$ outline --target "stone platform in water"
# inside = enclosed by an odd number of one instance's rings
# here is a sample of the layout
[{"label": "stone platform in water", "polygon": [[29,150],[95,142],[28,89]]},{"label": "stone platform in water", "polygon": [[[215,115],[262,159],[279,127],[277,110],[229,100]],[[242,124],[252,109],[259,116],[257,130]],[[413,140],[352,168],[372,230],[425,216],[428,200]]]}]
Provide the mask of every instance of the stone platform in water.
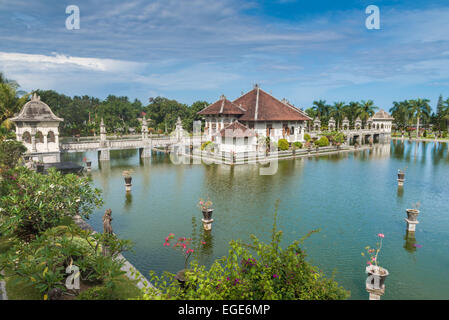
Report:
[{"label": "stone platform in water", "polygon": [[44,170],[46,171],[50,168],[54,167],[55,168],[62,173],[66,174],[69,173],[79,173],[83,172],[84,168],[84,167],[75,163],[71,162],[57,162],[55,163],[50,163],[44,164]]}]

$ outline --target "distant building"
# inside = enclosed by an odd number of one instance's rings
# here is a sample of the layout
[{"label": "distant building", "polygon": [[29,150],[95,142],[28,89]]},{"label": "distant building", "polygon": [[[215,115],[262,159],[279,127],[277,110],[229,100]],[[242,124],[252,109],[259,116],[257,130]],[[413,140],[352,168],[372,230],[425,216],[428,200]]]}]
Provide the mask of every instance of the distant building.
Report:
[{"label": "distant building", "polygon": [[285,99],[281,101],[264,91],[257,85],[250,91],[233,101],[227,100],[224,95],[217,101],[197,113],[205,118],[205,134],[209,140],[214,142],[218,146],[219,151],[236,152],[241,152],[256,151],[256,147],[258,139],[267,137],[276,142],[280,139],[285,139],[289,142],[304,141],[304,132],[308,121],[312,120],[305,112],[293,106]]},{"label": "distant building", "polygon": [[369,125],[373,126],[372,127],[368,129],[372,129],[381,130],[387,133],[391,133],[392,129],[392,125],[394,118],[389,114],[385,111],[381,109],[368,120],[368,125]]},{"label": "distant building", "polygon": [[9,120],[15,123],[16,129],[16,136],[18,141],[22,141],[27,149],[27,156],[34,160],[39,160],[45,163],[60,162],[59,129],[59,124],[64,120],[55,115],[51,110],[49,106],[40,100],[40,97],[34,94],[29,102],[26,103],[18,114]]}]

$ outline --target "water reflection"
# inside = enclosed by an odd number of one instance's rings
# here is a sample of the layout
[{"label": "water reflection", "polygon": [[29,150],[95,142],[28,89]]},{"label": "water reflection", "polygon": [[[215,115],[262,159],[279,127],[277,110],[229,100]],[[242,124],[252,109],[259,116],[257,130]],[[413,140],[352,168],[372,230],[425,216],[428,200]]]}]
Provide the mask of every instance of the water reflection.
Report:
[{"label": "water reflection", "polygon": [[131,192],[126,192],[125,195],[125,200],[124,207],[125,211],[129,212],[131,210],[132,206],[132,202],[133,196]]},{"label": "water reflection", "polygon": [[402,186],[398,186],[397,189],[397,196],[398,198],[402,198],[404,194],[404,187]]},{"label": "water reflection", "polygon": [[417,242],[415,234],[415,232],[410,232],[407,230],[405,235],[404,238],[405,241],[404,246],[403,246],[406,251],[410,253],[414,253],[417,249],[417,245],[416,247]]},{"label": "water reflection", "polygon": [[[279,228],[285,232],[285,246],[311,230],[322,228],[320,234],[307,240],[305,244],[310,261],[329,274],[336,268],[338,282],[351,291],[354,299],[366,299],[366,293],[360,285],[365,279],[353,270],[359,270],[360,262],[353,258],[360,254],[360,249],[372,240],[371,235],[384,232],[390,242],[382,254],[398,285],[392,284],[385,295],[385,299],[424,298],[449,298],[447,288],[449,284],[443,273],[448,253],[440,248],[447,245],[449,225],[447,206],[449,179],[447,143],[431,142],[418,144],[408,141],[393,140],[390,145],[378,145],[355,153],[349,152],[279,161],[277,173],[272,176],[261,176],[257,164],[236,165],[202,164],[173,165],[166,153],[154,152],[151,159],[140,159],[138,152],[128,153],[112,152],[110,162],[103,162],[96,168],[96,153],[63,155],[81,161],[84,155],[93,160],[92,175],[94,185],[102,190],[105,206],[94,213],[90,222],[97,231],[102,229],[101,218],[106,207],[126,213],[115,215],[114,230],[123,238],[132,240],[135,244],[133,253],[124,254],[145,275],[150,270],[175,272],[183,268],[183,262],[179,258],[179,252],[168,252],[160,243],[171,231],[178,236],[190,236],[190,220],[195,217],[197,239],[206,242],[197,252],[202,262],[207,265],[227,254],[229,240],[238,239],[248,242],[250,234],[254,234],[264,241],[268,241],[272,225],[275,200],[281,199],[278,220]],[[419,247],[414,234],[403,233],[405,205],[419,200],[426,206],[426,212],[431,212],[417,236],[426,249],[414,254]],[[202,227],[200,210],[195,205],[200,197],[209,197],[214,203],[214,222],[211,232],[205,232]],[[134,168],[132,196],[125,194],[122,169]],[[397,170],[407,166],[406,185],[400,189],[397,185]],[[416,259],[416,263],[411,263],[408,275],[400,272],[410,259]],[[417,287],[426,289],[422,291],[412,290]],[[428,270],[425,276],[419,270]]]}]

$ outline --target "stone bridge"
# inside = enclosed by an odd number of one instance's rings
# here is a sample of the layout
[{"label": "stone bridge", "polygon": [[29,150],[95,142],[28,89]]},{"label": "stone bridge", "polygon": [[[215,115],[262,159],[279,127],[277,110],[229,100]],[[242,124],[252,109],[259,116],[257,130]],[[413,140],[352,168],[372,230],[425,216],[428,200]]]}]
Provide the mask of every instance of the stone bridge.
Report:
[{"label": "stone bridge", "polygon": [[105,126],[103,120],[101,120],[100,131],[100,137],[98,138],[91,137],[78,139],[77,141],[65,142],[60,143],[60,152],[82,152],[94,150],[98,150],[99,160],[110,160],[110,151],[113,150],[139,149],[139,153],[141,158],[151,157],[151,150],[156,149],[169,152],[170,146],[182,142],[186,143],[187,141],[191,144],[196,143],[200,143],[199,138],[187,138],[183,137],[183,129],[179,117],[174,133],[171,135],[162,136],[158,135],[155,137],[148,134],[148,129],[145,117],[142,124],[142,134],[140,135],[127,136],[121,139],[107,139]]},{"label": "stone bridge", "polygon": [[[136,136],[135,138],[117,139],[102,139],[84,139],[80,141],[64,142],[60,144],[61,152],[81,152],[97,150],[99,155],[100,160],[110,160],[110,151],[113,150],[139,149],[139,153],[141,158],[151,157],[151,150],[157,149],[157,150],[161,151],[161,149],[169,152],[170,147],[181,142],[182,141],[173,136],[165,136],[161,137],[159,136],[155,138],[150,137],[143,139]],[[196,139],[188,139],[190,143],[197,142]]]},{"label": "stone bridge", "polygon": [[[386,141],[391,138],[391,130],[385,129],[350,129],[346,130],[340,130],[347,138],[348,144],[353,144],[356,142],[360,145],[364,144],[381,142],[382,143]],[[307,132],[313,137],[319,137],[323,132],[317,130]]]}]

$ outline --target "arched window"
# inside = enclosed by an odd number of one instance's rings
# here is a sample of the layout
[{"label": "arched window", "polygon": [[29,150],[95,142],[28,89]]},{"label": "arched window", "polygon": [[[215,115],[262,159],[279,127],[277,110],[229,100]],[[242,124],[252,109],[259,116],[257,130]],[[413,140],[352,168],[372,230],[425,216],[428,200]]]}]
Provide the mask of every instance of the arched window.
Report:
[{"label": "arched window", "polygon": [[384,124],[381,124],[381,129],[384,129]]},{"label": "arched window", "polygon": [[50,142],[55,142],[55,136],[53,132],[54,131],[49,131],[48,134],[47,141]]},{"label": "arched window", "polygon": [[36,143],[43,143],[43,136],[42,132],[38,131],[35,136]]},{"label": "arched window", "polygon": [[290,135],[294,135],[295,131],[295,129],[292,125]]},{"label": "arched window", "polygon": [[29,132],[27,131],[23,133],[22,138],[23,142],[30,144],[31,144],[31,136]]}]

